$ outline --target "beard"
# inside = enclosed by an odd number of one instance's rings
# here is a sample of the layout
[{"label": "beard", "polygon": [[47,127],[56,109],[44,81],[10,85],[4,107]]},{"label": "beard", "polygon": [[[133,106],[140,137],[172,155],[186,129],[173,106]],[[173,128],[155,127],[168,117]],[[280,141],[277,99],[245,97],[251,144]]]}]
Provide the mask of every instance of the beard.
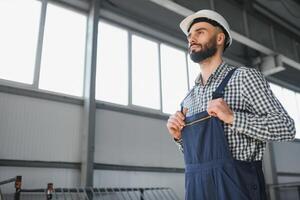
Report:
[{"label": "beard", "polygon": [[194,44],[199,46],[202,48],[198,51],[191,51],[189,47],[189,52],[191,60],[196,63],[199,63],[208,58],[214,56],[217,51],[216,38],[214,37],[210,39],[210,41],[205,44]]}]

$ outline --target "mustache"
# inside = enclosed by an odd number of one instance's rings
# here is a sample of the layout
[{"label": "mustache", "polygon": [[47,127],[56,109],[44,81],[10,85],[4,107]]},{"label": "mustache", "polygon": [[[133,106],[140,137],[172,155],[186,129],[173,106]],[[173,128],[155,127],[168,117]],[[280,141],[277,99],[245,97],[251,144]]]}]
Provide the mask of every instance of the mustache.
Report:
[{"label": "mustache", "polygon": [[197,43],[193,43],[191,44],[190,44],[188,48],[189,52],[191,52],[191,48],[194,46],[198,46],[201,47],[202,50],[202,44]]}]

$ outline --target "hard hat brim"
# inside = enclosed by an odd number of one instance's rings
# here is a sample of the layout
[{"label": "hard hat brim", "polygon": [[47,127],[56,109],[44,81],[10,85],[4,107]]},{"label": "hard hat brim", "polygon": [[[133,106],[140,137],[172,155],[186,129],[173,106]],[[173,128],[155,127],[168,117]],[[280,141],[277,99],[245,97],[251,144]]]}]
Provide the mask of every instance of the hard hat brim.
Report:
[{"label": "hard hat brim", "polygon": [[[227,23],[227,27],[225,26],[213,17],[211,15],[216,13],[207,13],[204,11],[208,11],[210,10],[201,10],[205,12],[197,12],[193,14],[188,16],[184,19],[181,22],[179,26],[186,36],[188,35],[188,31],[190,27],[190,26],[195,19],[200,18],[207,18],[216,22],[222,26],[227,33],[229,37],[228,41],[227,42],[227,46],[230,46],[232,42],[232,39],[231,32],[230,32],[228,24]],[[214,12],[215,11],[210,11],[212,12]],[[221,17],[223,18],[222,15]],[[226,23],[228,22],[223,22]]]}]

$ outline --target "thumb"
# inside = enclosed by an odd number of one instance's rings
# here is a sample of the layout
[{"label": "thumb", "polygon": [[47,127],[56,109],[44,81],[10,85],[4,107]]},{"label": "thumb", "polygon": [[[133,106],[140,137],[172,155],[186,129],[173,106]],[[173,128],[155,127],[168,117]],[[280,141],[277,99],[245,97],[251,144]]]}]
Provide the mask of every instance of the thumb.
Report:
[{"label": "thumb", "polygon": [[188,111],[188,108],[183,108],[182,114],[183,113],[185,116]]}]

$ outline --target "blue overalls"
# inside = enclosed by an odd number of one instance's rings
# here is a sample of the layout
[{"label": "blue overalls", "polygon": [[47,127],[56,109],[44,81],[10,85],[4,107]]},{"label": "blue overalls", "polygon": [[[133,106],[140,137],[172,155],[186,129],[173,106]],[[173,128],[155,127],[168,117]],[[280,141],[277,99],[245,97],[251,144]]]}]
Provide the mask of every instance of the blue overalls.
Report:
[{"label": "blue overalls", "polygon": [[[209,116],[206,110],[185,118],[186,125],[182,130],[182,132],[185,166],[185,180],[186,200],[265,200],[266,198],[264,176],[262,170],[262,161],[254,161],[250,162],[235,160],[230,152],[224,132],[224,128],[222,123],[217,117]],[[236,68],[229,72],[213,94],[213,99],[224,97],[224,90],[228,82]],[[183,109],[182,103],[180,108]]]}]

